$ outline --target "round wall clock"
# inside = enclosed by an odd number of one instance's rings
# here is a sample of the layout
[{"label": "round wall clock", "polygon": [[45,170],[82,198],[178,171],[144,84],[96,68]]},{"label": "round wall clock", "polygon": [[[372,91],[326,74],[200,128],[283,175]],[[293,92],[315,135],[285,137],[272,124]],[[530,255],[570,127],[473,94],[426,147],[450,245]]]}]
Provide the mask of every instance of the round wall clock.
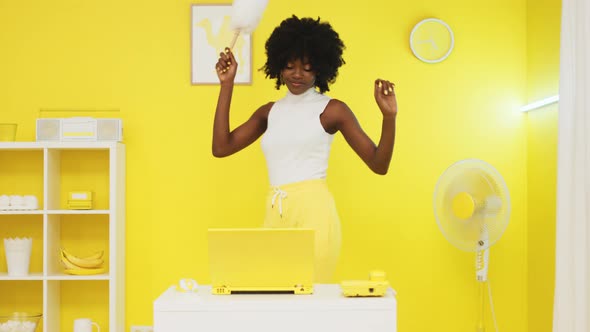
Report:
[{"label": "round wall clock", "polygon": [[427,18],[417,23],[411,31],[410,40],[410,47],[414,55],[423,62],[430,63],[437,63],[446,59],[452,51],[454,46],[454,35],[452,30],[448,24],[441,20],[436,18]]}]

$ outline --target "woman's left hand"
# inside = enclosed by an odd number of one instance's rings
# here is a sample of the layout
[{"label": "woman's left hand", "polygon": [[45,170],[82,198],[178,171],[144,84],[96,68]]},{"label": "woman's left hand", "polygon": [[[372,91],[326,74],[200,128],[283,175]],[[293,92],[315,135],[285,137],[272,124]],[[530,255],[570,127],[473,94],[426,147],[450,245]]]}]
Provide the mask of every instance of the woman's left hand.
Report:
[{"label": "woman's left hand", "polygon": [[380,109],[384,116],[397,116],[397,104],[394,86],[396,85],[389,81],[380,79],[375,80],[374,95],[376,101]]}]

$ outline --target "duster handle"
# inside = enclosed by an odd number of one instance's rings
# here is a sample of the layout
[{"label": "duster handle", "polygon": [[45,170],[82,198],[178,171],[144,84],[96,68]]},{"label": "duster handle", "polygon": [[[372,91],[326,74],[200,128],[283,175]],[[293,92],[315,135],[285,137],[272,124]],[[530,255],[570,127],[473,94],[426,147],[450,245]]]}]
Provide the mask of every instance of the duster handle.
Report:
[{"label": "duster handle", "polygon": [[240,30],[236,30],[234,33],[233,37],[230,43],[229,48],[233,50],[235,44],[240,33]]}]

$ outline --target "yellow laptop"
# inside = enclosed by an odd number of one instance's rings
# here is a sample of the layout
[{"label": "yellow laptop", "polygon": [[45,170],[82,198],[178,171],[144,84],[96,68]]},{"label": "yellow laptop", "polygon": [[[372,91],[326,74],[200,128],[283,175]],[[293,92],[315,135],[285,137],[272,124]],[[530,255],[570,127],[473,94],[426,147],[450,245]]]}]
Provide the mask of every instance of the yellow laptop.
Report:
[{"label": "yellow laptop", "polygon": [[208,251],[212,289],[212,293],[220,295],[246,293],[274,293],[307,294],[313,293],[314,268],[314,231],[310,229],[276,228],[230,228],[226,229],[208,229]]}]

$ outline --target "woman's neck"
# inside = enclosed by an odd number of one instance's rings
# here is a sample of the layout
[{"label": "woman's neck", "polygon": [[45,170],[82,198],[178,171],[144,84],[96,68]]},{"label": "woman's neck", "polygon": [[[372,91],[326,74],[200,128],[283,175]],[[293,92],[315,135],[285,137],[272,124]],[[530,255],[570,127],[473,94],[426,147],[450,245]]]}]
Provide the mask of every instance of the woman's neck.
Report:
[{"label": "woman's neck", "polygon": [[310,96],[314,95],[317,93],[314,86],[310,88],[301,94],[294,94],[290,91],[288,90],[286,94],[285,99],[289,101],[296,102],[303,100]]}]

